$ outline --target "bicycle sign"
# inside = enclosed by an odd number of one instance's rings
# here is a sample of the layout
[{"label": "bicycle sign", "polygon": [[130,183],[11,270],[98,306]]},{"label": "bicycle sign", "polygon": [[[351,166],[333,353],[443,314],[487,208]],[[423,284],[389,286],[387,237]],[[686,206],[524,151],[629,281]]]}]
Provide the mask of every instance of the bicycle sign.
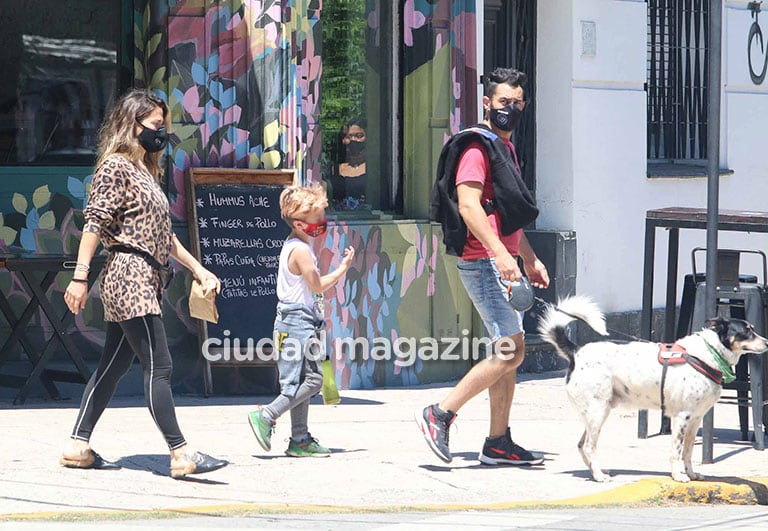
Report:
[{"label": "bicycle sign", "polygon": [[[748,62],[751,80],[754,84],[759,85],[764,81],[768,67],[768,47],[765,46],[762,31],[758,22],[758,15],[761,10],[761,5],[762,1],[753,1],[748,4],[748,8],[752,13],[753,22],[750,28],[748,39]],[[757,43],[760,51],[760,59],[763,59],[762,66],[758,73],[754,70],[752,56],[753,44],[753,40]]]}]

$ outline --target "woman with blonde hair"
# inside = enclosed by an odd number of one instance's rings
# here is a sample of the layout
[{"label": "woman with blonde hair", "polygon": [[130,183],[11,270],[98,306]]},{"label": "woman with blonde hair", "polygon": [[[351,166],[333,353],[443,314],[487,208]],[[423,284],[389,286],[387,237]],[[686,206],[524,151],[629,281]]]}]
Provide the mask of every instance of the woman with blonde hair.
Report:
[{"label": "woman with blonde hair", "polygon": [[203,267],[180,243],[172,231],[168,200],[158,183],[162,175],[161,158],[167,145],[170,114],[165,102],[146,91],[131,90],[117,101],[101,128],[98,158],[87,206],[84,212],[85,222],[73,279],[65,291],[65,302],[75,315],[86,305],[89,265],[100,240],[109,252],[100,281],[100,290],[107,324],[105,345],[98,367],[86,386],[70,441],[60,460],[63,466],[75,468],[116,469],[120,466],[104,459],[90,448],[89,440],[97,422],[113,395],[118,382],[130,367],[135,356],[139,357],[144,372],[144,391],[150,413],[170,449],[170,475],[175,478],[211,471],[226,466],[227,462],[190,449],[178,426],[170,382],[172,362],[161,317],[162,293],[171,271],[168,261],[170,255],[190,271],[206,290],[220,291],[220,282],[215,275]]}]

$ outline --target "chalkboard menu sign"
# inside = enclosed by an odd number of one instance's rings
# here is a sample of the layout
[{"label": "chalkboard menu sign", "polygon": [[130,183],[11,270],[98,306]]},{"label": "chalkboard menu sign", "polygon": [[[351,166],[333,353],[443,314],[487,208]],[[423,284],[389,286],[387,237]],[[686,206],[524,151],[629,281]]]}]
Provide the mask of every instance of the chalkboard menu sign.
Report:
[{"label": "chalkboard menu sign", "polygon": [[219,315],[219,323],[199,322],[201,352],[206,362],[206,392],[211,392],[210,364],[264,364],[264,357],[255,350],[260,340],[271,339],[277,301],[276,288],[279,255],[284,241],[291,230],[280,217],[279,197],[284,185],[292,183],[293,170],[253,170],[210,168],[195,168],[190,170],[188,193],[190,209],[189,221],[192,251],[204,266],[218,276],[222,284],[221,294],[216,299]]}]

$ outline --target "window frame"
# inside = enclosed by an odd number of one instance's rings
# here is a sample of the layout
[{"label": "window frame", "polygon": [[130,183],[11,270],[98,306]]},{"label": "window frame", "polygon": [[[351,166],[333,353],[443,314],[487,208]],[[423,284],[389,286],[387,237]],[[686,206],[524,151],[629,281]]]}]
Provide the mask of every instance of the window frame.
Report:
[{"label": "window frame", "polygon": [[649,176],[699,176],[707,161],[707,126],[708,100],[706,94],[708,89],[709,19],[708,2],[691,0],[648,0],[647,17],[647,81],[645,85],[647,96],[647,141],[646,152]]},{"label": "window frame", "polygon": [[[352,221],[371,222],[406,218],[403,202],[403,186],[404,174],[402,162],[402,152],[403,124],[401,119],[403,106],[401,61],[403,52],[402,33],[403,2],[387,3],[386,16],[381,16],[378,37],[380,41],[379,61],[387,67],[381,69],[380,74],[382,80],[380,94],[387,96],[381,100],[376,118],[381,126],[377,132],[371,132],[370,122],[368,126],[368,143],[372,137],[378,138],[377,148],[380,174],[390,176],[386,179],[379,179],[382,185],[375,195],[380,198],[377,205],[371,205],[371,209],[352,210],[334,209],[333,204],[329,205],[328,214],[331,219],[347,222]],[[321,134],[336,136],[339,131],[324,129]],[[334,164],[334,157],[328,157],[325,162]],[[364,111],[363,118],[371,116]],[[327,169],[322,173],[327,174]]]}]

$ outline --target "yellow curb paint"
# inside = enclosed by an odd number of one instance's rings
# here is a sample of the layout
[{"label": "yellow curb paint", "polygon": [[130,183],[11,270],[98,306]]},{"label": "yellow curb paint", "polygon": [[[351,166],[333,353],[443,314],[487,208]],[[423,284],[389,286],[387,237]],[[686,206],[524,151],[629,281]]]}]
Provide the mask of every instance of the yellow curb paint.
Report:
[{"label": "yellow curb paint", "polygon": [[671,483],[665,487],[665,498],[690,503],[707,503],[754,504],[765,503],[768,499],[768,478],[749,478],[730,477],[726,478],[717,478],[713,481],[703,481],[687,483]]},{"label": "yellow curb paint", "polygon": [[662,492],[664,480],[646,478],[632,484],[622,486],[606,491],[580,497],[552,502],[558,505],[577,505],[581,506],[611,503],[627,503],[640,502],[655,498]]},{"label": "yellow curb paint", "polygon": [[[696,481],[688,483],[680,483],[667,478],[647,478],[609,490],[580,497],[548,501],[513,501],[484,504],[402,505],[338,506],[299,504],[234,504],[128,511],[96,511],[17,513],[0,514],[0,520],[43,520],[57,518],[89,517],[93,518],[104,517],[115,519],[121,517],[146,517],[150,515],[177,515],[192,516],[244,512],[260,512],[274,514],[309,514],[399,512],[417,511],[438,512],[477,510],[504,510],[526,507],[591,506],[605,504],[638,503],[660,498],[692,503],[713,503],[756,504],[768,491],[768,478],[743,478],[733,477],[710,481]],[[754,490],[759,488],[765,491],[759,495]]]}]

